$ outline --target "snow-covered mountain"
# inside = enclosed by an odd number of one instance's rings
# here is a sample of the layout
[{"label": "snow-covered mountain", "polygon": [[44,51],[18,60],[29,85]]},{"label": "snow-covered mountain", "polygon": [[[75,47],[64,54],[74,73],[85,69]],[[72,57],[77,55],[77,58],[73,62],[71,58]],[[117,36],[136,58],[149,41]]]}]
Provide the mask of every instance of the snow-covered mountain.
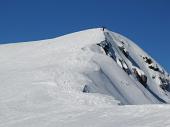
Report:
[{"label": "snow-covered mountain", "polygon": [[[74,33],[57,38],[39,41],[0,45],[0,127],[5,127],[9,126],[16,127],[58,127],[69,126],[78,127],[82,126],[86,127],[95,126],[107,127],[118,126],[166,126],[170,125],[170,120],[168,120],[170,109],[169,105],[159,105],[162,104],[170,104],[170,76],[156,61],[133,42],[127,38],[119,34],[115,33],[103,28],[98,28],[96,29],[91,29]],[[159,104],[157,105],[150,105],[152,104]]]}]

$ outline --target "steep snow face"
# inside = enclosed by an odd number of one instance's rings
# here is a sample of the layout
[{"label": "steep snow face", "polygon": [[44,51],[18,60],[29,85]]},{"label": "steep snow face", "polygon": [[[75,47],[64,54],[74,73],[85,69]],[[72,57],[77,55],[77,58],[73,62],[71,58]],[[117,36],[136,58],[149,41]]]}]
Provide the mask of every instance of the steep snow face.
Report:
[{"label": "steep snow face", "polygon": [[[95,120],[100,120],[99,116],[104,117],[101,113],[107,109],[107,114],[115,109],[122,112],[120,114],[124,115],[125,111],[118,106],[119,105],[159,104],[164,103],[170,103],[169,98],[169,74],[151,57],[130,40],[116,33],[99,28],[97,29],[92,29],[74,33],[57,38],[47,40],[32,42],[25,42],[21,43],[0,45],[0,127],[11,126],[51,126],[62,125],[69,126],[69,124],[76,125],[70,121],[77,120],[81,122],[86,117],[88,117],[88,112],[91,112],[90,118],[91,117],[99,115]],[[104,127],[104,123],[108,120],[108,115],[101,123]],[[114,124],[114,120],[109,120],[110,124],[105,124],[108,125]],[[138,111],[138,108],[134,108],[134,112]],[[80,126],[81,124],[77,122],[76,126]],[[70,120],[66,122],[61,122],[67,119]],[[100,124],[96,124],[96,126],[100,126]]]},{"label": "steep snow face", "polygon": [[128,60],[127,63],[131,71],[134,72],[134,66],[138,68],[136,69],[139,75],[141,75],[141,73],[147,77],[147,81],[146,86],[147,84],[147,90],[151,93],[160,101],[164,103],[170,103],[170,93],[169,95],[170,89],[170,84],[169,75],[164,68],[159,65],[152,57],[145,52],[133,42],[125,37],[119,34],[109,31],[115,43],[122,43],[123,41],[123,46],[126,51],[127,51],[128,55],[125,59]]}]

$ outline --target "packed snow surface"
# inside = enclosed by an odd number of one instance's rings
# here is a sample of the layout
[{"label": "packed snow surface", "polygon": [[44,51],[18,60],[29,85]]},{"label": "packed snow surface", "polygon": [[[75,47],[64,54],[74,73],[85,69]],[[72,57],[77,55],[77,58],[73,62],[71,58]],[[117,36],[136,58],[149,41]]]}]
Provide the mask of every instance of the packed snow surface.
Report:
[{"label": "packed snow surface", "polygon": [[170,126],[170,106],[168,105],[170,102],[170,78],[168,73],[150,56],[146,53],[133,42],[127,38],[121,35],[102,28],[98,28],[96,29],[91,29],[74,33],[57,38],[39,41],[0,45],[0,127],[111,127],[115,126],[124,127],[166,127]]}]

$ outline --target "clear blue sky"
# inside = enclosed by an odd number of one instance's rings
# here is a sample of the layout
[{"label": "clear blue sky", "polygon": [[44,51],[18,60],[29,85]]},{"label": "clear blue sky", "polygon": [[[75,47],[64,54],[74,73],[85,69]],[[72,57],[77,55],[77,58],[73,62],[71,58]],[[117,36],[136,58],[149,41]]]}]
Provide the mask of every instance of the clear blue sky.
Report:
[{"label": "clear blue sky", "polygon": [[170,0],[0,0],[0,43],[8,43],[26,41],[37,40],[51,38],[59,36],[65,34],[85,29],[90,28],[105,26],[111,30],[122,34],[126,36],[134,41],[150,54],[170,72],[170,49],[169,51],[170,43]]}]

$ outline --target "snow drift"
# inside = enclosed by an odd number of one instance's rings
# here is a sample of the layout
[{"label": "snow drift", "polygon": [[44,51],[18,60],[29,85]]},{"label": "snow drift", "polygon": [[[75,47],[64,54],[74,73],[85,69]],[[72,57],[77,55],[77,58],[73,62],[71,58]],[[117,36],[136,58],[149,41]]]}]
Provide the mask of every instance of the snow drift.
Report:
[{"label": "snow drift", "polygon": [[[103,112],[105,107],[112,107],[108,109],[112,112],[113,105],[128,105],[151,104],[165,104],[170,103],[170,78],[168,73],[150,56],[129,39],[121,35],[102,28],[97,28],[74,33],[57,38],[39,41],[18,43],[14,44],[6,44],[0,45],[0,122],[0,126],[28,126],[33,123],[33,126],[55,126],[60,124],[54,123],[55,119],[49,120],[54,115],[58,121],[60,115],[64,121],[64,115],[61,115],[62,111],[67,117],[69,112],[76,112],[74,114],[82,116],[79,111],[83,109],[87,110],[91,107],[100,108],[101,106]],[[57,118],[56,113],[61,113]],[[46,123],[43,119],[47,120]]]}]

